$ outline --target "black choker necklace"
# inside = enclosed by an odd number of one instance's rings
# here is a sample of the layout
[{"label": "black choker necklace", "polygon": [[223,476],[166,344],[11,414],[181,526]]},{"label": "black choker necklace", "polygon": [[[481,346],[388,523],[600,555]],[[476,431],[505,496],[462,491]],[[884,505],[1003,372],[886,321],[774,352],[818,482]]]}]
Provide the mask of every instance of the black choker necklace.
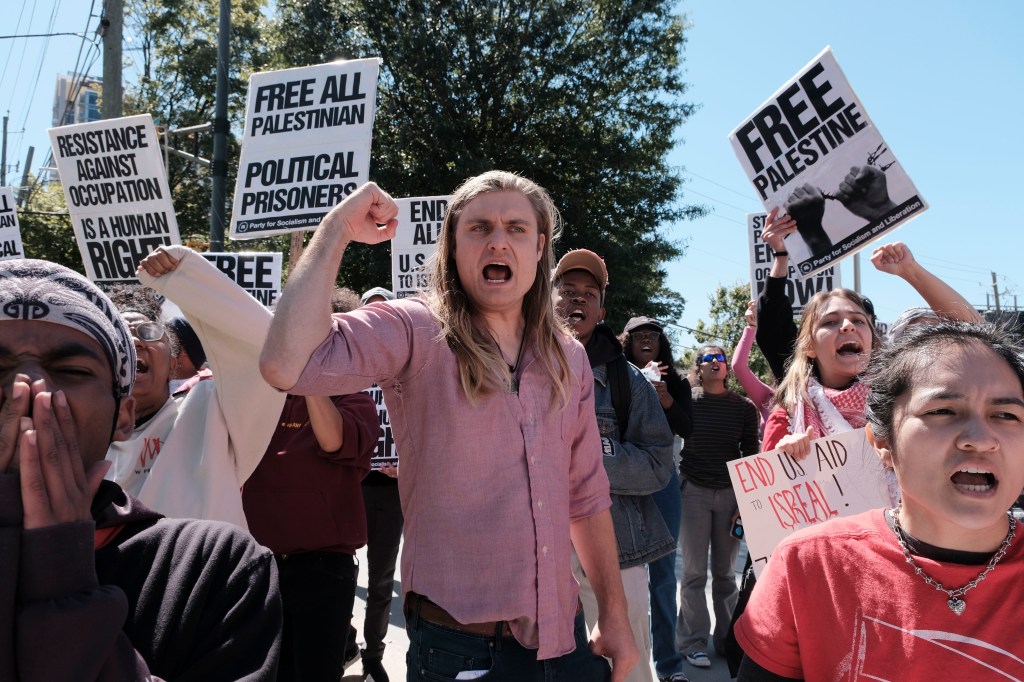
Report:
[{"label": "black choker necklace", "polygon": [[526,336],[526,330],[524,330],[514,364],[510,364],[505,360],[504,355],[499,344],[488,329],[488,333],[491,337],[502,359],[505,363],[509,371],[511,383],[510,386],[510,392],[517,395],[519,388],[519,377],[517,372],[519,368],[525,344]]}]

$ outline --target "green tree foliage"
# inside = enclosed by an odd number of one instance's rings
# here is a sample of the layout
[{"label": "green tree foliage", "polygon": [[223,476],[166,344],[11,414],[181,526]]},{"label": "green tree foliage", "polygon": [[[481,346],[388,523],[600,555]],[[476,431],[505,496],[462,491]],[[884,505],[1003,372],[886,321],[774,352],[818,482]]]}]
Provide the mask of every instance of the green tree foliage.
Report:
[{"label": "green tree foliage", "polygon": [[61,185],[57,182],[46,184],[37,183],[33,180],[29,183],[32,188],[24,207],[17,212],[24,250],[26,257],[44,259],[64,265],[80,273],[85,274],[81,253],[76,242]]},{"label": "green tree foliage", "polygon": [[[562,212],[565,231],[557,252],[587,246],[605,257],[610,273],[609,321],[616,330],[634,313],[675,319],[683,312],[683,297],[666,289],[663,264],[682,255],[682,246],[666,235],[671,224],[700,214],[703,209],[681,203],[681,177],[665,162],[679,128],[693,111],[682,76],[685,20],[673,14],[675,3],[665,0],[302,0],[279,1],[271,57],[276,67],[308,65],[343,58],[381,56],[382,66],[370,176],[395,196],[447,195],[465,178],[496,167],[521,173],[547,187]],[[354,248],[346,254],[345,284],[358,290],[391,281],[388,247]]]},{"label": "green tree foliage", "polygon": [[[130,0],[126,5],[126,47],[137,77],[126,86],[125,115],[151,113],[158,128],[174,130],[213,122],[215,110],[219,0]],[[267,69],[268,57],[264,37],[267,21],[262,12],[264,0],[231,0],[230,66],[228,72],[228,96],[229,119],[234,130],[240,130],[244,115],[248,77],[252,72]],[[169,183],[183,242],[191,236],[209,235],[212,179],[209,168],[173,155],[167,155]],[[171,137],[171,146],[189,154],[212,159],[213,135],[210,131]],[[239,148],[237,141],[229,135],[227,192],[229,206],[238,164]],[[243,247],[251,250],[260,246],[246,242]]]},{"label": "green tree foliage", "polygon": [[[746,326],[744,315],[750,299],[750,287],[745,284],[737,284],[730,287],[719,286],[709,299],[708,322],[701,319],[696,323],[693,333],[700,343],[719,346],[724,349],[731,363],[733,352]],[[767,362],[755,343],[750,352],[748,365],[753,373],[765,383],[771,385],[773,378]],[[687,369],[694,366],[696,356],[703,346],[688,349],[683,353],[680,362]],[[730,390],[746,395],[731,373],[728,383]]]}]

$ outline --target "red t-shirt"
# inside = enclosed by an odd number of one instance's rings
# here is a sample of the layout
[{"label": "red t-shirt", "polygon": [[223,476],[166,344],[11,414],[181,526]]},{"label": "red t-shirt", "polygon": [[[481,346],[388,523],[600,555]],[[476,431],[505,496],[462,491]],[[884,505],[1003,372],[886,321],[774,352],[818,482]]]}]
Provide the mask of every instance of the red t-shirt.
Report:
[{"label": "red t-shirt", "polygon": [[[1024,636],[1020,633],[1024,617],[1024,532],[1020,531],[1003,559],[987,577],[965,595],[966,609],[959,617],[948,608],[947,595],[926,584],[907,562],[880,509],[854,516],[835,519],[794,534],[778,546],[756,586],[746,610],[735,626],[736,637],[747,655],[762,667],[783,677],[832,681],[877,680],[963,680],[1024,679]],[[915,556],[915,560],[936,582],[957,589],[977,577],[983,566],[948,564]]]}]

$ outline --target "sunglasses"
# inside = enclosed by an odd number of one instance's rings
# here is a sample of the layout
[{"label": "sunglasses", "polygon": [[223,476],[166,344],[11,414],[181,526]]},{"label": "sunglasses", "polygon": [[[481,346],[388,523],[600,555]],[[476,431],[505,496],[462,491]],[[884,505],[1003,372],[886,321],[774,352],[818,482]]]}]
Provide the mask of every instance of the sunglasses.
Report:
[{"label": "sunglasses", "polygon": [[709,363],[715,361],[717,361],[721,363],[725,363],[726,359],[723,353],[716,353],[714,354],[707,354],[700,356],[699,360],[699,364]]},{"label": "sunglasses", "polygon": [[132,336],[142,341],[149,342],[159,341],[165,334],[165,330],[163,326],[154,322],[144,322],[139,324],[130,326]]},{"label": "sunglasses", "polygon": [[634,332],[630,333],[630,338],[642,342],[652,342],[659,339],[660,333],[655,331],[649,331],[647,332]]}]

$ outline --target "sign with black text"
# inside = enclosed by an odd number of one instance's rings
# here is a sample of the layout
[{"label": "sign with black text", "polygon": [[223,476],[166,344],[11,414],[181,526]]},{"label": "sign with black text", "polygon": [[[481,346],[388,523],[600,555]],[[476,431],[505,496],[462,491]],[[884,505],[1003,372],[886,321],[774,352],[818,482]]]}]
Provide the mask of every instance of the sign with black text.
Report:
[{"label": "sign with black text", "polygon": [[878,456],[866,439],[864,428],[811,440],[811,453],[802,461],[797,461],[778,449],[729,461],[728,467],[740,514],[743,520],[745,538],[756,575],[759,576],[775,547],[785,538],[797,530],[840,516],[851,516],[872,509],[890,506],[890,499],[884,469]]},{"label": "sign with black text", "polygon": [[413,296],[428,286],[428,280],[424,265],[436,250],[438,238],[450,198],[449,196],[434,196],[432,197],[404,198],[395,200],[399,209],[396,236],[391,240],[392,258],[392,287],[397,299]]},{"label": "sign with black text", "polygon": [[0,260],[16,259],[25,257],[21,238],[14,193],[12,187],[0,187]]},{"label": "sign with black text", "polygon": [[379,65],[379,59],[371,58],[254,74],[250,77],[245,125],[230,226],[230,238],[250,239],[314,229],[331,209],[359,186],[367,182]]},{"label": "sign with black text", "polygon": [[398,466],[398,458],[388,412],[387,407],[383,399],[383,390],[375,384],[364,391],[372,398],[376,406],[380,427],[379,437],[371,459],[371,470],[377,470],[387,467],[393,467]]},{"label": "sign with black text", "polygon": [[786,247],[801,279],[825,270],[928,208],[918,191],[881,136],[837,64],[830,48],[825,49],[730,134],[730,143],[766,210],[776,207],[796,219],[798,232],[786,238]]},{"label": "sign with black text", "polygon": [[49,129],[52,148],[76,238],[89,279],[99,283],[136,281],[135,272],[140,261],[159,246],[180,244],[180,237],[160,151],[159,141],[150,114],[146,114]]},{"label": "sign with black text", "polygon": [[[750,251],[750,266],[751,298],[756,300],[764,289],[774,262],[774,251],[760,238],[765,226],[767,214],[763,213],[747,214]],[[793,304],[794,317],[801,315],[803,308],[815,294],[821,291],[828,291],[842,287],[839,265],[831,266],[803,280],[798,279],[794,266],[790,265],[785,285],[789,298]]]},{"label": "sign with black text", "polygon": [[208,261],[263,305],[269,307],[275,304],[281,293],[283,254],[279,252],[255,252],[227,253],[208,252],[199,254]]}]

